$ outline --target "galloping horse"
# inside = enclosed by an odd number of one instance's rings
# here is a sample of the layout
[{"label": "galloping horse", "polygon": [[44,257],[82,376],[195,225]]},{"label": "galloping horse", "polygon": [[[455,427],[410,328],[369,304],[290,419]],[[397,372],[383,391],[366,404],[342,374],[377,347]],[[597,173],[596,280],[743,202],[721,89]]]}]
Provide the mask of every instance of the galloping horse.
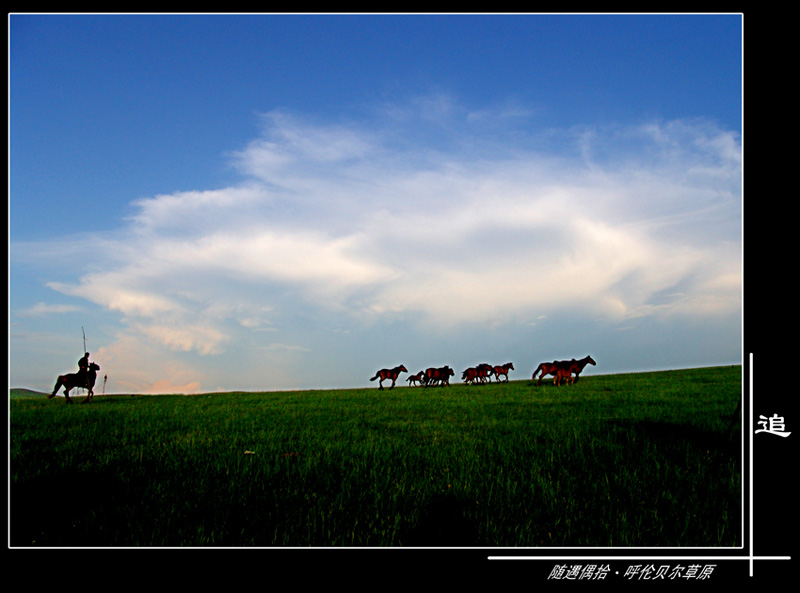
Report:
[{"label": "galloping horse", "polygon": [[401,372],[408,372],[404,365],[400,365],[392,369],[382,369],[376,372],[375,376],[373,376],[369,381],[373,381],[380,378],[379,385],[379,389],[382,390],[382,381],[388,379],[392,379],[392,384],[390,388],[393,388],[398,377]]},{"label": "galloping horse", "polygon": [[422,383],[424,379],[424,371],[421,371],[415,375],[412,375],[408,377],[407,381],[409,382],[410,387],[412,383],[416,384],[417,382]]},{"label": "galloping horse", "polygon": [[508,370],[514,370],[513,364],[510,362],[504,365],[500,366],[494,366],[492,369],[498,382],[500,381],[500,376],[504,374],[506,382],[508,382]]},{"label": "galloping horse", "polygon": [[554,385],[561,385],[562,380],[566,379],[566,385],[573,384],[575,380],[572,376],[573,373],[579,374],[580,370],[577,361],[570,361],[571,364],[559,366],[555,373],[554,380]]},{"label": "galloping horse", "polygon": [[541,376],[540,374],[538,385],[541,385],[543,378],[547,375],[551,375],[555,376],[561,366],[571,364],[572,361],[554,361],[552,362],[544,362],[539,364],[532,376],[532,380],[536,379],[536,375],[541,371]]},{"label": "galloping horse", "polygon": [[441,381],[443,387],[446,386],[450,386],[449,382],[449,378],[455,375],[454,370],[447,365],[439,369],[441,377],[440,381]]},{"label": "galloping horse", "polygon": [[425,386],[434,385],[440,382],[442,387],[449,386],[449,377],[454,375],[454,371],[447,364],[443,367],[437,368],[433,368],[433,367],[426,369],[425,374],[426,379]]},{"label": "galloping horse", "polygon": [[575,365],[570,372],[575,374],[575,378],[573,382],[577,380],[584,367],[588,364],[596,365],[596,362],[589,356],[579,360],[574,359],[567,361],[555,361],[547,363],[541,363],[534,372],[531,379],[535,379],[537,374],[541,371],[538,384],[541,385],[543,378],[547,375],[554,375],[554,384],[556,384],[557,376],[559,369],[569,368]]},{"label": "galloping horse", "polygon": [[478,377],[478,371],[475,367],[471,367],[462,372],[462,380],[466,383],[473,383]]},{"label": "galloping horse", "polygon": [[487,380],[491,382],[491,376],[494,371],[492,365],[486,363],[482,363],[476,367],[477,377],[481,383],[485,383]]},{"label": "galloping horse", "polygon": [[89,389],[86,399],[81,403],[85,403],[92,400],[94,387],[97,375],[100,368],[96,363],[92,362],[89,367],[89,370],[85,373],[72,373],[58,376],[53,392],[47,398],[53,398],[62,386],[65,388],[64,396],[67,404],[73,403],[69,395],[70,390],[77,387]]}]

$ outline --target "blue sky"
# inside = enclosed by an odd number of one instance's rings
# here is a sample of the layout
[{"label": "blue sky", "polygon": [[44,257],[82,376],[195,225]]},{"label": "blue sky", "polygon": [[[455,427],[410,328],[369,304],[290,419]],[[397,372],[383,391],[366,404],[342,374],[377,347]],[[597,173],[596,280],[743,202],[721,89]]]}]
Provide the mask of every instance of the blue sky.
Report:
[{"label": "blue sky", "polygon": [[107,375],[109,393],[195,392],[373,386],[368,379],[380,368],[405,364],[411,372],[448,363],[459,372],[480,362],[514,363],[511,379],[529,378],[539,361],[593,355],[595,374],[740,363],[742,322],[742,18],[735,15],[11,15],[9,21],[9,383],[49,391],[57,374],[76,369],[85,327],[88,349]]}]

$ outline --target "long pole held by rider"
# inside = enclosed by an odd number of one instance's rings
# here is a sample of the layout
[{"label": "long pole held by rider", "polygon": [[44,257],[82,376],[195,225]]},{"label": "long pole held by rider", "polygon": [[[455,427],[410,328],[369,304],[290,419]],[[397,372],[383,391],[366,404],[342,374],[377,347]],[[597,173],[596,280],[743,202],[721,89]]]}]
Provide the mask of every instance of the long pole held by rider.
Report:
[{"label": "long pole held by rider", "polygon": [[79,372],[83,381],[85,385],[80,387],[88,389],[88,383],[89,358],[90,354],[87,350],[86,343],[86,336],[84,327],[82,325],[83,341],[83,350],[84,354],[82,358],[78,361]]}]

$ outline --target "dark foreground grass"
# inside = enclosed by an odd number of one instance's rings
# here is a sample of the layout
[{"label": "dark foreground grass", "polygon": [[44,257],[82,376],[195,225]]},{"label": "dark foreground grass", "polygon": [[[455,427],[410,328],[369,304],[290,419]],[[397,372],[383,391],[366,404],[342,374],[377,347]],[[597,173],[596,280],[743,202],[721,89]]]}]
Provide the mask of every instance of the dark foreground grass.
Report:
[{"label": "dark foreground grass", "polygon": [[741,366],[668,372],[584,377],[577,384],[560,388],[523,381],[500,385],[344,390],[277,393],[236,393],[190,396],[99,396],[89,405],[66,406],[63,400],[15,399],[10,402],[11,454],[10,542],[12,546],[475,546],[479,547],[518,546],[738,546],[741,542],[740,426],[730,435],[729,419],[741,394]]}]

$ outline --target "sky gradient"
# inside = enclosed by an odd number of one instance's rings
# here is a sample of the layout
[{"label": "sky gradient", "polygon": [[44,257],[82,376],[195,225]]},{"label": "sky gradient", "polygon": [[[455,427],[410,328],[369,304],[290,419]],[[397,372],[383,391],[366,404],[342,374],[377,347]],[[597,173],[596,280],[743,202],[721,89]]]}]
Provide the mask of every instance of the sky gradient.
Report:
[{"label": "sky gradient", "polygon": [[742,363],[742,17],[735,15],[193,15],[11,15],[9,19],[9,386],[50,391],[57,374],[76,371],[86,331],[87,348],[107,376],[109,393],[194,393],[215,391],[366,387],[377,369],[403,364],[412,372],[447,364],[460,371],[482,362],[515,364],[510,379],[528,379],[540,361],[591,355],[598,362],[586,375]]}]

